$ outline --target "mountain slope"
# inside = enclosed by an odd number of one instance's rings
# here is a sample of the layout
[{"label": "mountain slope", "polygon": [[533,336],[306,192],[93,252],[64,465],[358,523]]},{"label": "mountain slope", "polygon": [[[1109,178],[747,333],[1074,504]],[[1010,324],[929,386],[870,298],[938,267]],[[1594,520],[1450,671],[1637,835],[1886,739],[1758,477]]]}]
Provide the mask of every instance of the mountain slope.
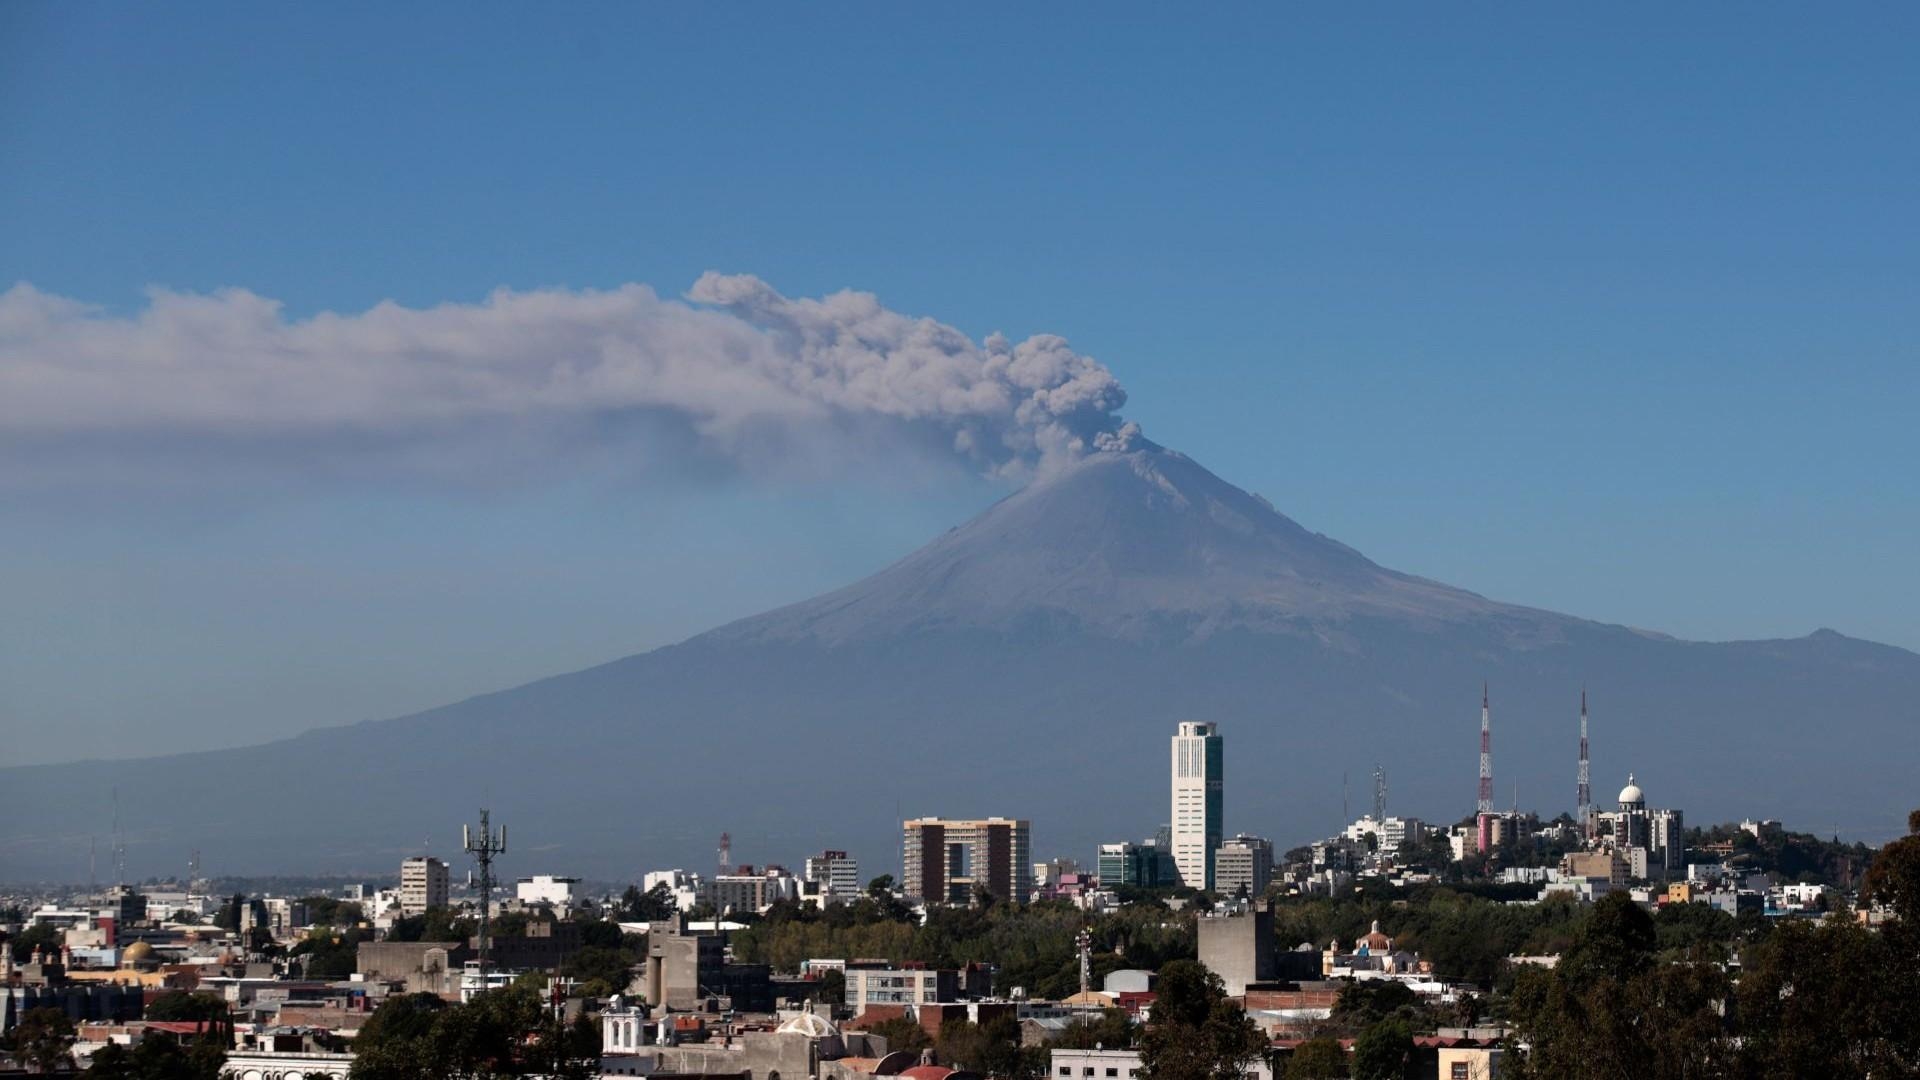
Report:
[{"label": "mountain slope", "polygon": [[334,868],[386,873],[426,835],[445,853],[459,823],[484,801],[515,829],[507,870],[623,877],[667,864],[705,868],[719,832],[730,831],[742,862],[793,861],[820,847],[850,848],[870,873],[898,870],[897,820],[917,814],[1008,814],[1033,818],[1035,855],[1091,856],[1095,842],[1146,835],[1166,817],[1165,741],[1178,718],[1220,720],[1228,740],[1227,826],[1293,844],[1337,827],[1344,774],[1388,768],[1394,811],[1450,821],[1473,808],[1480,682],[1494,684],[1496,781],[1502,797],[1550,813],[1572,808],[1578,689],[1594,690],[1594,784],[1603,801],[1631,768],[1656,804],[1682,806],[1693,821],[1766,814],[1812,830],[1894,831],[1915,798],[1908,775],[1920,750],[1920,655],[1823,632],[1790,641],[1696,643],[1507,604],[1387,569],[1298,525],[1179,454],[1142,442],[1126,452],[1100,453],[1029,486],[879,573],[842,589],[635,657],[404,718],[315,732],[271,745],[153,760],[0,769],[0,878],[80,877],[108,788],[118,787],[136,873],[176,871],[195,847],[217,872]]}]

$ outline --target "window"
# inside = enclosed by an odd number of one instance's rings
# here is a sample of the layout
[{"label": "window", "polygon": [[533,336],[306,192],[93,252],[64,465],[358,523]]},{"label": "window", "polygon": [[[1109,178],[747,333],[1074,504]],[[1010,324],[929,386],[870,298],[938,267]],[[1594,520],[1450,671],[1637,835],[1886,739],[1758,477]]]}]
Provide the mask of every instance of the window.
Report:
[{"label": "window", "polygon": [[1453,1062],[1450,1068],[1450,1080],[1471,1080],[1469,1063],[1463,1062]]},{"label": "window", "polygon": [[1105,1077],[1118,1077],[1118,1069],[1114,1067],[1108,1067],[1105,1071]]},{"label": "window", "polygon": [[1093,1077],[1095,1074],[1095,1069],[1090,1066],[1083,1068],[1083,1077]]},{"label": "window", "polygon": [[1059,1069],[1059,1075],[1063,1077],[1072,1077],[1072,1070],[1070,1066],[1063,1065]]}]

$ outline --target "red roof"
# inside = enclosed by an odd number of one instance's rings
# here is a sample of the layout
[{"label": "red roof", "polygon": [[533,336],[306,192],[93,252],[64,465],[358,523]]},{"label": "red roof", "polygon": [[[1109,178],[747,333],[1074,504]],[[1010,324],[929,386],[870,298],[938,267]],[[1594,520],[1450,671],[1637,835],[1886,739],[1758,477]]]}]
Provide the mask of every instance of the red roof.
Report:
[{"label": "red roof", "polygon": [[198,1034],[207,1028],[207,1023],[203,1021],[142,1021],[144,1027],[149,1030],[157,1030],[179,1035],[189,1035]]}]

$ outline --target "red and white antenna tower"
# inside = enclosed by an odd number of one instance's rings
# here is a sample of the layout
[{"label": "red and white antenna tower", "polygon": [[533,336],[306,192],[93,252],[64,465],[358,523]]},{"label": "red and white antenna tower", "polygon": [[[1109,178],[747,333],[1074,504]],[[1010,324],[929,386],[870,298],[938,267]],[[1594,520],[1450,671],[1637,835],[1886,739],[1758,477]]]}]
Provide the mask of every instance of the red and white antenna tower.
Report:
[{"label": "red and white antenna tower", "polygon": [[1477,812],[1482,815],[1494,814],[1492,767],[1491,761],[1489,689],[1483,682],[1483,704],[1481,722],[1481,737],[1479,771],[1479,790]]},{"label": "red and white antenna tower", "polygon": [[723,832],[720,838],[718,852],[718,874],[723,876],[731,874],[731,839],[729,833]]},{"label": "red and white antenna tower", "polygon": [[1577,801],[1581,824],[1586,835],[1591,839],[1594,823],[1594,809],[1591,797],[1588,728],[1587,694],[1583,686],[1581,697]]}]

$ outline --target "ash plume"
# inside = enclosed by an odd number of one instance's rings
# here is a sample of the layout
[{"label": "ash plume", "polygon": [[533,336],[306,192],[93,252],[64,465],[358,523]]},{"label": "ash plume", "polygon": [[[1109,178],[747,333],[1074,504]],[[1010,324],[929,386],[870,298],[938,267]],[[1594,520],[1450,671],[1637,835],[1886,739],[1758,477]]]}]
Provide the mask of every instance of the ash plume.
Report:
[{"label": "ash plume", "polygon": [[680,298],[664,298],[639,283],[608,290],[497,290],[483,301],[412,308],[385,301],[363,312],[288,318],[279,302],[239,288],[199,295],[152,289],[142,310],[122,315],[20,283],[0,296],[0,478],[17,481],[79,475],[87,461],[137,462],[144,469],[187,460],[202,468],[280,472],[374,469],[440,474],[536,467],[598,448],[643,456],[645,469],[706,468],[775,472],[798,456],[848,461],[884,442],[954,458],[983,473],[1018,478],[1131,439],[1136,430],[1117,415],[1127,395],[1108,369],[1049,333],[1014,342],[997,333],[977,342],[950,324],[889,310],[871,293],[843,291],[815,299],[786,297],[755,276],[709,273]]}]

